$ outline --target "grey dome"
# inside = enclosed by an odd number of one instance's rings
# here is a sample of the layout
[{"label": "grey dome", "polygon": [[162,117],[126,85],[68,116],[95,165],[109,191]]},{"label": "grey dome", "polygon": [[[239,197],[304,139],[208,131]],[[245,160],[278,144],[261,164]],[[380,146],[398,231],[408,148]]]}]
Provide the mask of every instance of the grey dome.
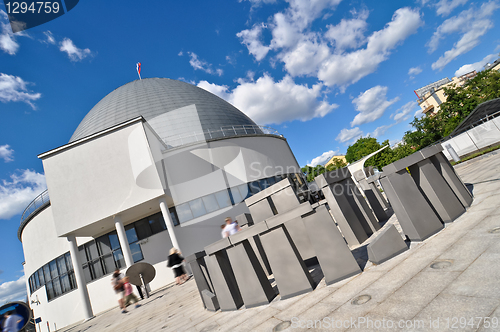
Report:
[{"label": "grey dome", "polygon": [[70,142],[77,140],[137,117],[142,116],[151,126],[161,138],[174,137],[180,137],[198,132],[216,131],[225,126],[244,125],[256,125],[249,117],[227,102],[212,93],[185,82],[163,78],[148,78],[150,79],[135,80],[116,89],[110,93],[95,105],[83,119],[71,137]]}]

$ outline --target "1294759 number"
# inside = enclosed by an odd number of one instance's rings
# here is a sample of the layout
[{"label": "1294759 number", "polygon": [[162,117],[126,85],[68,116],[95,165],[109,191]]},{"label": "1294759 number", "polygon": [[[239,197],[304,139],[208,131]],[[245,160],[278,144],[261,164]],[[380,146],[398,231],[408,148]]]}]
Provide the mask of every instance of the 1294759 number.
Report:
[{"label": "1294759 number", "polygon": [[29,13],[38,14],[42,13],[43,14],[58,13],[60,9],[60,6],[58,2],[45,2],[32,1],[28,2],[4,2],[7,10],[7,14],[22,14]]}]

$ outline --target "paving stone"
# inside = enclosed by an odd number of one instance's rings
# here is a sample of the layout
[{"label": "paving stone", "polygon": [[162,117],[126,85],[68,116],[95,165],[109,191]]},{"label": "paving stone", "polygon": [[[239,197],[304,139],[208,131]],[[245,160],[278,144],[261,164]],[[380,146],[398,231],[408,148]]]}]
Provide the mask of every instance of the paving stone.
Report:
[{"label": "paving stone", "polygon": [[500,299],[500,287],[497,286],[500,279],[500,269],[498,269],[498,264],[500,260],[500,252],[496,251],[494,252],[486,252],[481,255],[455,280],[442,292],[448,294],[466,296],[471,296],[485,298],[493,298]]},{"label": "paving stone", "polygon": [[[440,294],[423,310],[413,319],[422,320],[426,323],[426,328],[415,330],[418,331],[476,331],[478,326],[465,326],[461,327],[459,323],[454,325],[456,317],[458,321],[463,317],[469,322],[471,318],[480,317],[488,317],[500,303],[500,299],[493,299],[445,294]],[[436,322],[439,317],[439,328],[437,323],[430,329],[430,321]]]}]

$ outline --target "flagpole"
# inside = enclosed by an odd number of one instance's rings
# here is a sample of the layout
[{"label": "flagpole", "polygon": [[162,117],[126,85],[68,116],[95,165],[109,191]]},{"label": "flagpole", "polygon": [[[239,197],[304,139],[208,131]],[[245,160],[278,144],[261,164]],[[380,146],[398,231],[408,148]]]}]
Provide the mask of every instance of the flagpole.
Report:
[{"label": "flagpole", "polygon": [[140,79],[141,81],[142,79],[140,73],[141,68],[141,64],[139,61],[136,65],[136,69],[139,77]]}]

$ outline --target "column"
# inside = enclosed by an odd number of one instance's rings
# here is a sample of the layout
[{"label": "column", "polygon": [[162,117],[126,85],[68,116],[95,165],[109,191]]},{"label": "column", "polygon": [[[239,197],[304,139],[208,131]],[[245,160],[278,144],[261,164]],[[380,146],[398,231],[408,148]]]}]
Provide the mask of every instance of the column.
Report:
[{"label": "column", "polygon": [[179,250],[181,250],[174,230],[174,226],[169,212],[167,206],[166,202],[164,198],[160,198],[159,201],[161,211],[171,240],[172,245]]},{"label": "column", "polygon": [[77,245],[75,236],[71,235],[66,237],[70,245],[70,252],[76,281],[78,286],[77,291],[81,302],[85,320],[87,320],[94,317],[86,284],[85,279],[83,274],[82,263],[80,259],[79,253]]},{"label": "column", "polygon": [[126,267],[130,267],[134,263],[126,234],[121,218],[117,215],[114,216],[115,226],[119,241],[125,261]]}]

